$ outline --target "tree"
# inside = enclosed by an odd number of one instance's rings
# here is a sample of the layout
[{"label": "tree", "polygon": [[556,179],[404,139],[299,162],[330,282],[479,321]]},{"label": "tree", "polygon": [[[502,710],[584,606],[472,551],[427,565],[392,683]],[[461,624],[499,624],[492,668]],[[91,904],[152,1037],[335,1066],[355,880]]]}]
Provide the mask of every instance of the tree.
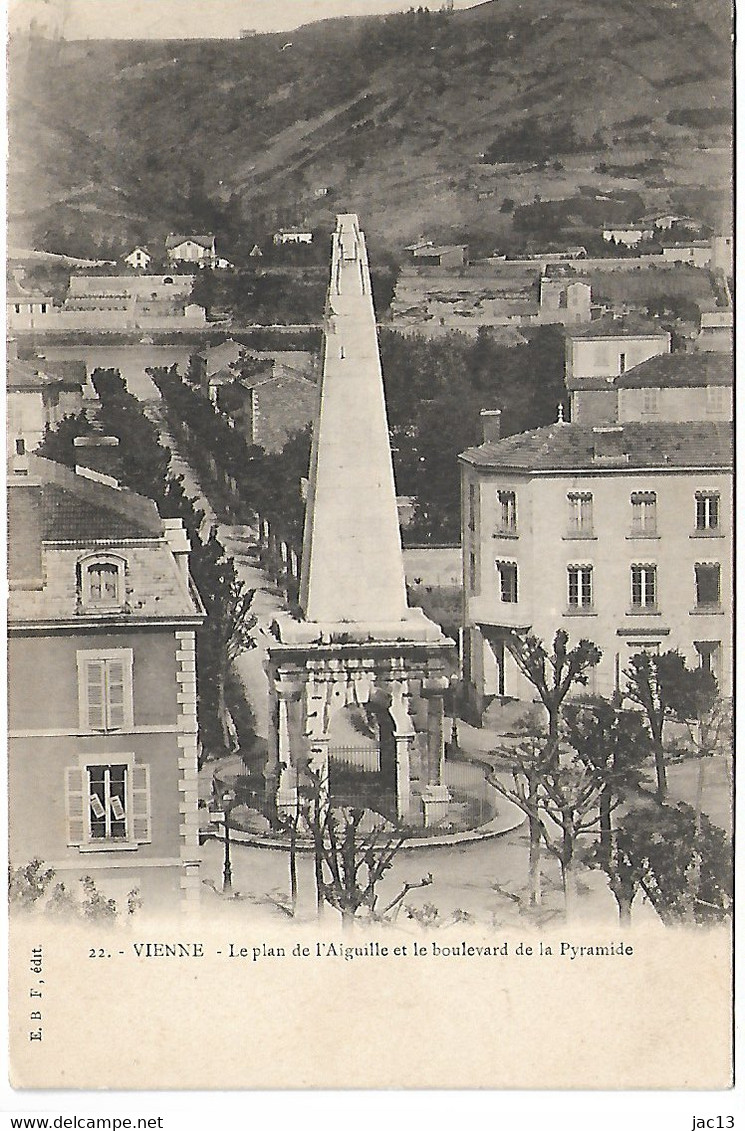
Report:
[{"label": "tree", "polygon": [[645,651],[632,656],[625,674],[627,681],[625,696],[642,708],[651,734],[657,781],[657,800],[661,805],[667,796],[667,781],[663,737],[665,722],[670,719],[681,721],[698,718],[713,704],[717,694],[716,680],[712,674],[702,669],[687,669],[685,658],[677,650],[671,650],[656,656]]},{"label": "tree", "polygon": [[584,763],[596,767],[604,775],[604,786],[599,799],[600,850],[608,854],[612,851],[612,811],[618,801],[639,785],[641,765],[649,755],[649,736],[638,712],[617,710],[611,703],[599,697],[565,705],[563,713],[563,733],[566,740]]},{"label": "tree", "polygon": [[54,428],[46,425],[42,441],[36,452],[37,455],[69,467],[74,468],[76,463],[74,440],[80,436],[90,435],[94,429],[84,410],[76,415],[63,417]]},{"label": "tree", "polygon": [[376,890],[379,883],[392,866],[395,857],[408,835],[394,828],[387,832],[375,827],[365,832],[361,827],[367,811],[359,808],[333,807],[328,796],[328,782],[321,772],[308,768],[309,783],[302,789],[303,818],[310,831],[314,846],[316,882],[319,914],[325,901],[341,914],[343,929],[349,929],[359,911],[366,910],[371,916],[375,913],[377,898]]},{"label": "tree", "polygon": [[[555,758],[558,752],[559,726],[562,703],[574,685],[586,686],[587,671],[601,660],[602,653],[592,642],[582,639],[571,651],[567,648],[569,637],[563,629],[555,634],[552,653],[548,653],[542,641],[530,633],[510,632],[505,642],[520,670],[536,689],[548,715],[548,733],[546,745],[548,759]],[[532,906],[540,901],[541,822],[536,815],[537,797],[537,779],[532,771],[526,778],[530,809],[525,810],[529,818],[531,895],[530,900]]]},{"label": "tree", "polygon": [[567,915],[573,915],[576,899],[577,844],[581,836],[597,829],[599,800],[608,786],[609,774],[607,767],[582,757],[575,751],[557,748],[543,731],[535,730],[512,747],[501,750],[511,767],[513,785],[509,788],[495,776],[490,779],[496,789],[525,812],[530,822],[531,840],[530,870],[531,874],[531,905],[535,906],[540,900],[539,856],[534,852],[534,843],[543,841],[547,849],[559,861]]},{"label": "tree", "polygon": [[[636,881],[666,925],[685,923],[701,924],[724,921],[730,916],[733,896],[733,865],[731,841],[724,832],[685,803],[674,808],[666,805],[641,808],[627,815],[617,833],[615,849],[620,866],[626,871],[628,891]],[[632,903],[628,900],[628,915]]]},{"label": "tree", "polygon": [[569,637],[565,630],[559,629],[554,636],[552,651],[548,653],[542,641],[530,633],[511,631],[506,638],[505,642],[519,669],[526,678],[536,689],[548,716],[549,757],[558,748],[561,707],[569,692],[575,685],[586,686],[588,680],[587,671],[598,664],[603,652],[591,641],[582,638],[574,648],[568,649]]}]

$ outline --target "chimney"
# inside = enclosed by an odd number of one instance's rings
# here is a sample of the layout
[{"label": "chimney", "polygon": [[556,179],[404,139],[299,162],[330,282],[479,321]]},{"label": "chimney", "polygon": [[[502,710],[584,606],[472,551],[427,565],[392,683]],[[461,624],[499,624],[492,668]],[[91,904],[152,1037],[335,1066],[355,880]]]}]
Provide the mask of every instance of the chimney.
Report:
[{"label": "chimney", "polygon": [[481,409],[480,416],[482,425],[483,443],[495,443],[499,441],[501,437],[501,410],[497,409],[493,410]]},{"label": "chimney", "polygon": [[166,540],[173,555],[184,583],[188,585],[189,575],[188,566],[191,547],[182,520],[178,518],[164,518],[163,527]]},{"label": "chimney", "polygon": [[594,448],[593,452],[595,460],[627,460],[628,456],[624,451],[623,441],[624,435],[622,426],[594,426],[593,431],[593,442]]},{"label": "chimney", "polygon": [[76,436],[73,442],[76,460],[76,473],[84,477],[118,488],[119,484],[117,476],[119,459],[118,438],[113,436],[94,435]]}]

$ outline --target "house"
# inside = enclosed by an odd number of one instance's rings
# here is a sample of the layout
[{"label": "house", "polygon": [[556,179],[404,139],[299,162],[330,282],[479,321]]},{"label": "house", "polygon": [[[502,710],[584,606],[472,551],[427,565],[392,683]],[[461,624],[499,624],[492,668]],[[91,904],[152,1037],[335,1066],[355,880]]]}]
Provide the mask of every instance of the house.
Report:
[{"label": "house", "polygon": [[715,234],[711,240],[711,269],[724,272],[728,276],[733,275],[734,263],[734,243],[732,234]]},{"label": "house", "polygon": [[425,245],[417,247],[410,251],[413,265],[419,267],[426,267],[453,268],[458,269],[468,266],[468,245],[435,245],[427,242]]},{"label": "house", "polygon": [[617,393],[617,412],[609,421],[625,422],[662,420],[672,422],[699,421],[731,421],[733,417],[734,368],[732,356],[719,353],[678,353],[655,356],[618,376],[614,382]]},{"label": "house", "polygon": [[725,696],[732,693],[732,424],[724,420],[631,422],[608,425],[560,423],[500,440],[497,413],[487,413],[484,443],[461,454],[464,586],[463,659],[465,684],[472,707],[479,714],[495,696],[533,702],[535,691],[518,670],[507,645],[512,631],[529,631],[550,644],[557,629],[565,629],[573,643],[584,637],[598,644],[603,656],[583,691],[610,697],[622,690],[630,656],[642,650],[657,652],[679,649],[690,663],[713,671]]},{"label": "house", "polygon": [[177,262],[196,263],[209,266],[213,265],[217,257],[215,245],[215,238],[213,234],[194,235],[188,236],[176,233],[171,233],[166,237],[165,246],[167,257],[170,262]]},{"label": "house", "polygon": [[675,243],[664,245],[661,251],[663,261],[671,263],[683,263],[700,268],[707,268],[711,262],[712,252],[711,242],[704,240],[692,240],[681,243]]},{"label": "house", "polygon": [[603,239],[607,242],[617,244],[621,244],[627,247],[635,247],[644,240],[651,239],[654,234],[654,228],[648,226],[632,225],[604,229],[602,233]]},{"label": "house", "polygon": [[696,231],[700,230],[701,226],[700,222],[690,216],[666,213],[648,216],[643,218],[639,221],[640,225],[648,226],[660,231],[669,231],[677,229],[684,229],[692,231]]},{"label": "house", "polygon": [[636,317],[617,318],[610,316],[593,321],[587,324],[568,328],[565,337],[565,383],[570,396],[570,416],[574,423],[602,423],[612,419],[616,408],[617,398],[614,382],[616,378],[652,356],[669,353],[671,348],[671,335],[653,322]]},{"label": "house", "polygon": [[314,419],[318,405],[318,389],[315,383],[293,367],[280,363],[270,358],[256,359],[261,367],[249,376],[240,377],[234,369],[223,368],[209,378],[209,397],[216,406],[231,417],[248,442],[271,452],[279,452],[292,434],[302,430]]},{"label": "house", "polygon": [[152,261],[152,257],[147,248],[137,245],[128,255],[124,257],[124,262],[135,269],[146,270]]},{"label": "house", "polygon": [[51,321],[54,308],[53,299],[48,295],[43,293],[30,291],[23,286],[15,278],[9,283],[6,295],[6,325],[10,331],[42,329]]},{"label": "house", "polygon": [[193,380],[201,385],[203,391],[214,403],[215,397],[209,388],[226,380],[234,379],[240,361],[246,359],[255,362],[267,361],[267,371],[277,364],[284,364],[307,378],[312,378],[314,373],[314,357],[310,352],[297,350],[277,351],[265,351],[252,349],[231,338],[227,338],[217,345],[208,347],[192,356],[192,367]]},{"label": "house", "polygon": [[699,333],[695,343],[697,349],[703,351],[710,351],[723,352],[731,354],[733,348],[734,332],[734,313],[731,307],[708,310],[702,310],[701,315]]},{"label": "house", "polygon": [[308,231],[292,230],[281,229],[273,235],[273,242],[275,246],[280,246],[288,244],[311,244],[313,239],[312,233]]},{"label": "house", "polygon": [[591,318],[591,286],[589,282],[564,273],[542,274],[539,284],[539,301],[541,321],[551,320],[567,324],[575,322],[589,323]]},{"label": "house", "polygon": [[18,867],[37,857],[54,869],[68,891],[75,891],[82,876],[92,876],[101,894],[125,906],[128,892],[139,891],[145,914],[199,901],[195,632],[206,615],[189,576],[189,542],[179,519],[161,519],[154,502],[121,488],[103,472],[98,457],[109,450],[110,439],[98,437],[88,455],[80,445],[81,474],[36,456],[15,457],[8,472],[9,564],[8,608],[10,861]]},{"label": "house", "polygon": [[75,360],[48,362],[42,358],[18,360],[15,343],[10,341],[6,363],[7,406],[6,411],[6,432],[9,449],[21,453],[34,451],[41,442],[47,427],[55,427],[65,416],[78,414],[84,408],[84,397],[87,386],[87,370],[84,362]]}]

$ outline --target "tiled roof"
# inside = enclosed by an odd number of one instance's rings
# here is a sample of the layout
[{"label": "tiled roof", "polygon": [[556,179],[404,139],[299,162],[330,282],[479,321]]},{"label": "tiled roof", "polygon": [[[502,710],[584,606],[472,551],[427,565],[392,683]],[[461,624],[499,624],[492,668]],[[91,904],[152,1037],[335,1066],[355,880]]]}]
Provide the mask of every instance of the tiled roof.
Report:
[{"label": "tiled roof", "polygon": [[726,354],[699,352],[666,354],[651,358],[633,367],[615,379],[615,386],[622,388],[671,387],[697,387],[717,385],[729,386],[734,384],[733,358]]},{"label": "tiled roof", "polygon": [[[18,465],[9,469],[8,498],[10,596],[8,608],[10,626],[16,624],[79,621],[104,618],[124,625],[139,617],[152,621],[200,616],[200,607],[181,572],[169,543],[166,529],[152,500],[87,479],[66,468],[32,455],[26,461],[27,475],[18,475]],[[120,609],[98,613],[80,608],[77,577],[81,553],[105,549],[127,559],[127,603]]]},{"label": "tiled roof", "polygon": [[633,316],[617,318],[611,316],[602,318],[580,326],[573,326],[566,331],[567,338],[635,337],[643,336],[668,336],[666,331],[660,326],[654,322]]},{"label": "tiled roof", "polygon": [[469,449],[460,456],[463,461],[481,467],[508,468],[530,471],[595,470],[606,467],[633,468],[690,467],[730,467],[733,462],[733,440],[732,425],[724,422],[694,422],[681,423],[626,423],[618,426],[623,432],[623,457],[596,459],[594,453],[596,436],[592,427],[578,424],[556,424]]},{"label": "tiled roof", "polygon": [[[62,540],[69,541],[126,538],[159,537],[162,533],[163,525],[154,502],[129,490],[119,490],[83,477],[65,466],[37,456],[27,456],[28,482],[41,485],[42,496],[42,520],[40,535],[43,540]],[[11,468],[8,478],[10,485],[16,481]]]}]

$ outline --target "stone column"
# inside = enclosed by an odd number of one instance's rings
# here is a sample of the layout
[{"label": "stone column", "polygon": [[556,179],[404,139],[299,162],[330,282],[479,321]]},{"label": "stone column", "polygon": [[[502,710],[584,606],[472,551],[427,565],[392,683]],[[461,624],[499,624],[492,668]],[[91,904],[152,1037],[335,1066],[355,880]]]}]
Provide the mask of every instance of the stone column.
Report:
[{"label": "stone column", "polygon": [[449,790],[443,781],[444,757],[444,715],[443,696],[448,684],[447,678],[439,676],[423,680],[421,694],[427,705],[427,780],[422,789],[423,820],[426,827],[436,824],[446,816],[450,795]]},{"label": "stone column", "polygon": [[415,739],[414,733],[395,734],[396,758],[396,782],[397,818],[408,823],[411,813],[411,794],[410,771],[411,750]]}]

